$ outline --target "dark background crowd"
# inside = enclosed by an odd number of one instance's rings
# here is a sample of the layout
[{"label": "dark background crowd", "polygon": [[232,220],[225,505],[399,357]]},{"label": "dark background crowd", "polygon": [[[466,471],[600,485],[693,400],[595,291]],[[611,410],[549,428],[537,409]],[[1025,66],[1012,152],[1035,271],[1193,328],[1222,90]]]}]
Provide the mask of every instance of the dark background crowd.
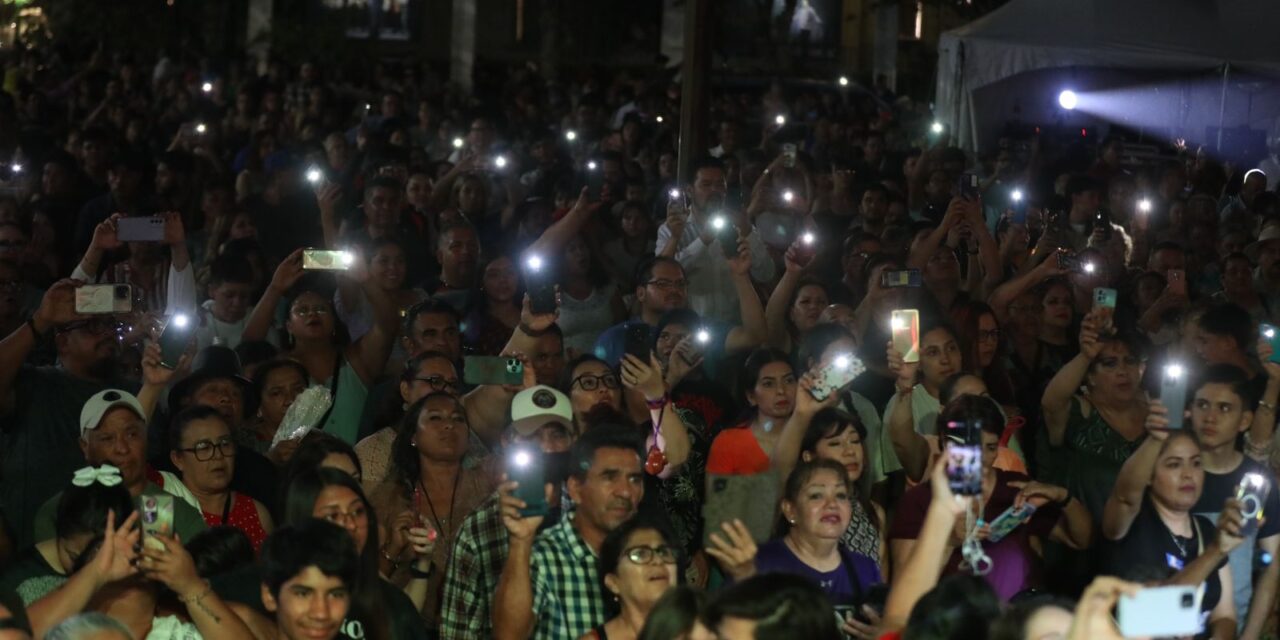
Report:
[{"label": "dark background crowd", "polygon": [[0,522],[0,637],[241,638],[1120,638],[1111,606],[1144,585],[1191,588],[1199,638],[1274,638],[1280,551],[1275,442],[1280,306],[1280,163],[1226,158],[1196,141],[1136,145],[1124,136],[1014,126],[980,155],[952,146],[948,123],[879,82],[712,84],[696,157],[679,158],[683,86],[660,68],[550,75],[529,64],[490,70],[471,92],[442,81],[429,65],[388,58],[357,72],[299,56],[233,57],[38,37],[0,53]]}]

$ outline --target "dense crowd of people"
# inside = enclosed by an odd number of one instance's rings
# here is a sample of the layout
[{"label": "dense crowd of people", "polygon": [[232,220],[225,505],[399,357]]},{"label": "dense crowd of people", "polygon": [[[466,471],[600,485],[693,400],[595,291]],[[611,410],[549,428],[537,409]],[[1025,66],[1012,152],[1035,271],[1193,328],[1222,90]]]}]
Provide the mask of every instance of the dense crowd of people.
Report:
[{"label": "dense crowd of people", "polygon": [[1113,606],[1146,587],[1197,586],[1194,637],[1259,639],[1275,633],[1280,544],[1276,408],[1280,394],[1280,201],[1274,176],[1180,145],[1139,161],[1120,138],[1005,137],[980,156],[954,148],[923,106],[883,90],[786,85],[711,91],[708,150],[677,178],[680,86],[633,70],[552,80],[526,66],[466,95],[417,65],[390,60],[349,75],[306,61],[222,61],[119,53],[64,43],[5,51],[0,110],[0,512],[0,638],[638,639],[1121,638]]}]

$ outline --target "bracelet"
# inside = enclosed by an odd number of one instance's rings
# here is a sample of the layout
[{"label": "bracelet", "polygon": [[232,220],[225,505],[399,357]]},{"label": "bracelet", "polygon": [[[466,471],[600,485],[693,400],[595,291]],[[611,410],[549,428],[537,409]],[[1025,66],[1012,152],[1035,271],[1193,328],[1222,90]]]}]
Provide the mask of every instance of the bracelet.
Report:
[{"label": "bracelet", "polygon": [[203,580],[204,588],[197,596],[186,597],[179,595],[178,598],[179,602],[186,604],[198,603],[202,599],[208,595],[212,590],[211,586],[208,580]]},{"label": "bracelet", "polygon": [[390,555],[385,547],[380,548],[380,554],[383,558],[390,563],[392,567],[392,571],[397,570],[400,566],[400,562],[395,558]]},{"label": "bracelet", "polygon": [[663,408],[669,401],[668,395],[664,393],[662,397],[656,400],[650,400],[646,398],[645,403],[650,410],[658,410]]},{"label": "bracelet", "polygon": [[40,332],[37,328],[32,317],[26,320],[26,324],[30,329],[36,341],[41,341],[45,339],[45,335]]},{"label": "bracelet", "polygon": [[407,571],[412,578],[419,579],[429,579],[433,572],[434,568],[434,564],[429,565],[427,570],[418,569],[416,565],[410,565]]}]

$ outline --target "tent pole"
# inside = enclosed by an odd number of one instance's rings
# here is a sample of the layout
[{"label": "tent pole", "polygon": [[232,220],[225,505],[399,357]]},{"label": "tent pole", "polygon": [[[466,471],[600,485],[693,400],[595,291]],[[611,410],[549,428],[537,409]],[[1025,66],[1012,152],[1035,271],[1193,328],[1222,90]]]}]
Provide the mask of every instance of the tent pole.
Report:
[{"label": "tent pole", "polygon": [[1223,129],[1225,121],[1225,108],[1226,104],[1228,83],[1230,72],[1230,63],[1226,62],[1224,65],[1221,90],[1219,122],[1216,144],[1216,151],[1221,155],[1223,139]]}]

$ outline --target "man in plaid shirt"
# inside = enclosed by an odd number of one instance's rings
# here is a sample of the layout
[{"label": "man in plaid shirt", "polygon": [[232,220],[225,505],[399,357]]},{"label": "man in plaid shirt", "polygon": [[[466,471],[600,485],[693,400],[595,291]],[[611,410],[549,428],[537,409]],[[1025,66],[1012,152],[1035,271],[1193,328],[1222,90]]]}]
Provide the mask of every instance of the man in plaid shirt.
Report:
[{"label": "man in plaid shirt", "polygon": [[500,488],[502,517],[509,534],[510,548],[494,598],[492,616],[494,638],[550,640],[579,637],[605,621],[605,604],[598,576],[596,554],[606,534],[635,515],[644,492],[644,471],[642,465],[642,442],[637,431],[614,425],[597,425],[580,437],[571,451],[568,491],[576,507],[571,516],[535,536],[542,517],[521,517],[519,510],[525,503],[511,495],[515,483],[506,483]]},{"label": "man in plaid shirt", "polygon": [[[457,535],[443,586],[444,592],[439,631],[441,640],[468,640],[494,637],[491,622],[490,603],[508,553],[508,534],[503,524],[499,494],[495,493],[464,520]],[[573,440],[572,411],[569,398],[548,386],[536,386],[516,394],[511,403],[512,423],[502,439],[508,448],[513,444],[539,447],[551,459],[555,456],[566,457]],[[558,522],[561,509],[554,509],[546,520],[548,525]],[[558,465],[548,464],[548,479],[557,475],[549,469]]]}]

